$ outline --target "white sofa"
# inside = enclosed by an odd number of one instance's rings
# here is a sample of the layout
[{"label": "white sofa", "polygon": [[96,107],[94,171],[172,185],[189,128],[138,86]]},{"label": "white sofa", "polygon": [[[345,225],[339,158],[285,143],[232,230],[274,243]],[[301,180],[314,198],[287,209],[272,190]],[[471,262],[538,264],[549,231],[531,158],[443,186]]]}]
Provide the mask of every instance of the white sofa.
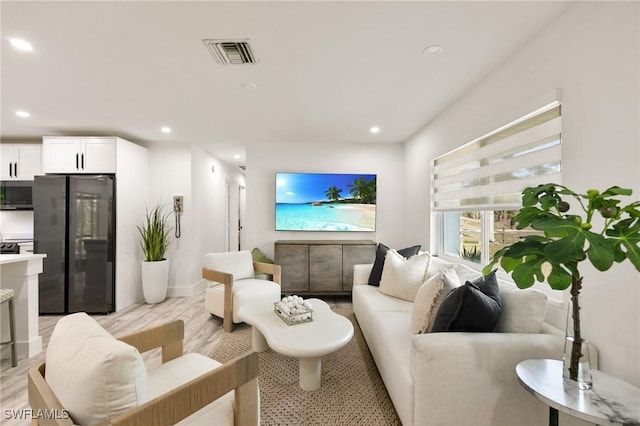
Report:
[{"label": "white sofa", "polygon": [[[354,269],[353,310],[392,401],[403,425],[448,425],[457,426],[474,425],[547,425],[549,416],[548,407],[531,395],[519,384],[514,367],[522,360],[534,358],[562,359],[563,333],[558,329],[544,323],[544,312],[529,312],[527,297],[544,298],[542,307],[546,310],[546,295],[536,290],[520,290],[511,283],[498,281],[502,298],[502,312],[496,330],[501,332],[483,333],[447,332],[412,334],[411,325],[413,303],[383,294],[377,286],[367,285],[372,265],[356,265]],[[455,265],[455,271],[462,283],[481,274],[463,265]],[[444,260],[433,257],[426,276],[433,275],[437,264],[442,267]],[[526,325],[536,331],[524,330],[516,325],[518,316],[521,323],[535,317],[533,325]]]}]

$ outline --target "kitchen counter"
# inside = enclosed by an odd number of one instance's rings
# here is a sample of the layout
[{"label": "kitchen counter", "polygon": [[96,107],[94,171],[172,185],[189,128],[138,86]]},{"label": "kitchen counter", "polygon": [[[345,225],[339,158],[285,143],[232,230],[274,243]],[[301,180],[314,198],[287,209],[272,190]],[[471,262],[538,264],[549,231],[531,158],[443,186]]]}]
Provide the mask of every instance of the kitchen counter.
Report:
[{"label": "kitchen counter", "polygon": [[[43,270],[43,259],[47,256],[43,254],[0,254],[0,287],[4,288],[13,289],[15,310],[17,350],[18,359],[30,358],[42,352],[42,338],[39,334],[38,322],[39,308],[38,276]],[[9,333],[7,320],[2,320],[2,341],[8,340]]]},{"label": "kitchen counter", "polygon": [[31,260],[38,259],[42,259],[46,257],[46,254],[34,254],[30,253],[28,254],[0,254],[0,265]]}]

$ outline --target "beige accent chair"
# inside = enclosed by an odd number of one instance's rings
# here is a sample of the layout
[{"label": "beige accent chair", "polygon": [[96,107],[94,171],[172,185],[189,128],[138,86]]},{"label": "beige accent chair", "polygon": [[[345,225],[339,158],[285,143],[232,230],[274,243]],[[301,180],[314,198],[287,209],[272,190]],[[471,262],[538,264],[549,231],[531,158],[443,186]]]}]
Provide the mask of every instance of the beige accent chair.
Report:
[{"label": "beige accent chair", "polygon": [[[279,265],[257,262],[253,262],[250,250],[243,251],[216,253],[207,253],[204,257],[204,267],[202,271],[202,277],[206,280],[213,282],[211,286],[206,289],[205,296],[205,309],[211,314],[223,319],[224,330],[231,333],[233,324],[243,322],[235,313],[239,307],[248,302],[262,300],[267,304],[279,301],[281,296],[281,269]],[[270,274],[273,278],[269,281],[266,276],[257,274]]]},{"label": "beige accent chair", "polygon": [[[40,418],[34,418],[32,424],[53,425],[94,424],[127,425],[171,425],[175,424],[259,425],[258,358],[254,351],[222,364],[198,353],[183,353],[184,324],[181,319],[115,339],[86,313],[77,313],[60,318],[53,332],[47,349],[45,362],[32,368],[28,374],[28,397],[33,413],[41,413]],[[139,353],[161,347],[162,365],[147,369]]]}]

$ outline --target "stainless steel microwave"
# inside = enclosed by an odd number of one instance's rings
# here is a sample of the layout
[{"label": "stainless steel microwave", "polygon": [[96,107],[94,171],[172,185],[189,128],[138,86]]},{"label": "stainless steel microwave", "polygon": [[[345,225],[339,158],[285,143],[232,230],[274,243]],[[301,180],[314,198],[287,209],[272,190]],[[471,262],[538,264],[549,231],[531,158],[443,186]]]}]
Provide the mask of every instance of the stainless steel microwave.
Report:
[{"label": "stainless steel microwave", "polygon": [[0,181],[0,210],[33,210],[33,181]]}]

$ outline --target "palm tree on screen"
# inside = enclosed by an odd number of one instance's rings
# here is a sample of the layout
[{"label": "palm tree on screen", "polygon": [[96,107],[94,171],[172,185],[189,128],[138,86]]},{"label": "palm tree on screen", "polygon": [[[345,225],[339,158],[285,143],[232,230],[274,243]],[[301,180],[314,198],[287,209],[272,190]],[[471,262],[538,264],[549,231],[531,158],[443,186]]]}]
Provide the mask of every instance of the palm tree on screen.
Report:
[{"label": "palm tree on screen", "polygon": [[333,201],[337,201],[341,198],[340,194],[343,190],[339,188],[334,185],[335,186],[332,186],[326,190],[325,194],[328,200]]},{"label": "palm tree on screen", "polygon": [[374,204],[376,200],[376,183],[375,179],[370,180],[372,181],[367,181],[365,177],[361,176],[348,185],[350,193],[354,196],[355,199],[363,203],[370,204]]}]

